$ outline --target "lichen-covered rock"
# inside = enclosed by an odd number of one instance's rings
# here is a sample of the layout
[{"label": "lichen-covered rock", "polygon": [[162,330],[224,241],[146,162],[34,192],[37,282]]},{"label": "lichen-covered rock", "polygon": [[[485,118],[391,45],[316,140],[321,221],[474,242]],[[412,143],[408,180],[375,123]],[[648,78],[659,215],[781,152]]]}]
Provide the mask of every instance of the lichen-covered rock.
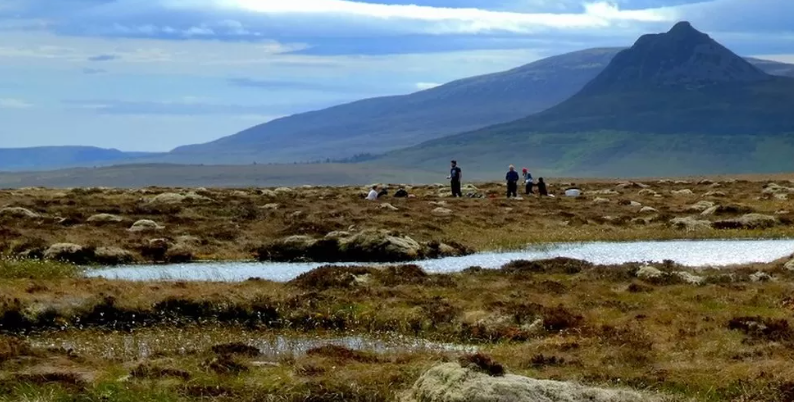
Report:
[{"label": "lichen-covered rock", "polygon": [[593,203],[598,204],[606,204],[610,203],[610,200],[605,198],[598,197],[593,200]]},{"label": "lichen-covered rock", "polygon": [[445,363],[432,368],[423,374],[415,383],[411,389],[401,396],[402,402],[637,402],[641,401],[650,402],[660,401],[656,396],[627,390],[617,390],[589,387],[573,383],[547,380],[540,380],[509,374],[493,376],[481,371],[462,367],[457,363]]},{"label": "lichen-covered rock", "polygon": [[44,253],[44,257],[45,259],[69,262],[76,264],[87,264],[93,261],[95,256],[95,251],[93,248],[71,243],[58,243],[50,246]]},{"label": "lichen-covered rock", "polygon": [[294,190],[290,188],[286,187],[280,187],[273,190],[275,194],[279,195],[280,194],[290,194],[294,192]]},{"label": "lichen-covered rock", "polygon": [[0,217],[23,218],[34,219],[40,217],[40,215],[25,208],[17,207],[8,207],[0,209]]},{"label": "lichen-covered rock", "polygon": [[137,220],[127,231],[134,232],[141,232],[159,230],[165,228],[159,225],[155,222],[151,220]]},{"label": "lichen-covered rock", "polygon": [[276,210],[280,208],[280,204],[274,203],[269,203],[264,205],[260,208],[267,210]]},{"label": "lichen-covered rock", "polygon": [[591,195],[619,195],[620,193],[614,190],[610,189],[606,189],[602,190],[588,191],[587,193]]},{"label": "lichen-covered rock", "polygon": [[694,195],[694,192],[692,190],[688,189],[684,189],[680,190],[673,190],[672,189],[671,194],[678,196],[689,196]]},{"label": "lichen-covered rock", "polygon": [[384,203],[379,205],[379,209],[394,211],[398,211],[399,209],[391,204],[389,203]]},{"label": "lichen-covered rock", "polygon": [[111,214],[104,213],[98,214],[92,216],[87,219],[87,222],[92,223],[98,224],[107,223],[118,223],[124,220],[121,216]]},{"label": "lichen-covered rock", "polygon": [[643,189],[638,192],[638,195],[643,196],[649,196],[654,197],[658,195],[659,195],[656,191],[649,189]]},{"label": "lichen-covered rock", "polygon": [[699,220],[692,217],[679,217],[671,220],[670,222],[671,226],[677,229],[690,231],[705,230],[712,228],[712,222],[705,220]]},{"label": "lichen-covered rock", "polygon": [[784,264],[784,268],[790,271],[794,271],[794,258]]},{"label": "lichen-covered rock", "polygon": [[706,210],[715,206],[715,203],[710,201],[700,201],[687,207],[686,210],[689,212],[702,212]]},{"label": "lichen-covered rock", "polygon": [[149,200],[149,203],[154,204],[167,205],[171,205],[180,204],[187,201],[198,203],[203,202],[209,202],[213,200],[209,198],[201,195],[200,195],[195,192],[189,192],[185,194],[173,193],[165,193],[159,194]]},{"label": "lichen-covered rock", "polygon": [[439,207],[434,209],[433,209],[431,213],[436,216],[448,216],[452,215],[453,211],[451,209]]},{"label": "lichen-covered rock", "polygon": [[638,270],[635,275],[639,278],[645,280],[658,280],[664,278],[664,272],[654,267],[648,265],[644,265]]},{"label": "lichen-covered rock", "polygon": [[659,211],[654,208],[649,206],[645,206],[640,209],[639,212],[645,214],[657,213]]},{"label": "lichen-covered rock", "polygon": [[272,198],[278,197],[276,196],[278,195],[275,191],[268,189],[263,189],[265,190],[261,190],[260,194],[265,197]]},{"label": "lichen-covered rock", "polygon": [[673,273],[679,279],[685,283],[693,285],[702,285],[706,283],[706,278],[692,274],[684,271],[683,271]]},{"label": "lichen-covered rock", "polygon": [[727,194],[725,192],[721,191],[709,191],[702,196],[705,198],[711,197],[716,198],[722,198],[727,197]]},{"label": "lichen-covered rock", "polygon": [[769,282],[767,281],[773,280],[772,279],[771,275],[761,271],[759,271],[755,273],[750,275],[749,278],[752,282]]}]

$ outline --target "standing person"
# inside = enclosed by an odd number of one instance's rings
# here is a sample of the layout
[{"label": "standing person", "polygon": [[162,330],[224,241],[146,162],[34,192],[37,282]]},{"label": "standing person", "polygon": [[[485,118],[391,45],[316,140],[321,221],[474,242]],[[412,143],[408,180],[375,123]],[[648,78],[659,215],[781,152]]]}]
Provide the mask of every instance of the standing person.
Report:
[{"label": "standing person", "polygon": [[507,187],[507,198],[513,197],[517,197],[517,183],[519,180],[519,176],[515,169],[513,165],[509,165],[509,170],[506,175]]},{"label": "standing person", "polygon": [[450,180],[452,195],[454,197],[462,197],[461,187],[462,173],[461,169],[457,166],[457,162],[455,160],[451,160],[451,167],[450,174],[447,178]]},{"label": "standing person", "polygon": [[529,173],[527,168],[523,168],[523,177],[525,184],[525,193],[526,195],[533,194],[533,188],[534,184],[532,175]]},{"label": "standing person", "polygon": [[546,185],[543,178],[542,177],[538,179],[537,188],[538,186],[538,192],[540,196],[548,196],[548,193]]}]

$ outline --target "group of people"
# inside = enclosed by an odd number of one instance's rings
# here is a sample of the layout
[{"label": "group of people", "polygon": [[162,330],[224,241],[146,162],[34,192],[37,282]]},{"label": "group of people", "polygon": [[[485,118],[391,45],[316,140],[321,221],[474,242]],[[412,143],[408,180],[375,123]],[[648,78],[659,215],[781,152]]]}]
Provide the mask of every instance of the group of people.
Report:
[{"label": "group of people", "polygon": [[[537,193],[541,196],[549,196],[544,178],[540,177],[536,183],[527,168],[522,168],[522,174],[521,176],[511,164],[505,178],[507,183],[507,198],[518,197],[518,182],[523,179],[525,186],[525,195],[535,194],[534,188],[537,187]],[[463,197],[461,188],[462,176],[462,171],[455,160],[451,160],[451,164],[450,175],[446,178],[450,181],[452,197]],[[387,189],[381,189],[377,186],[373,186],[366,197],[367,200],[376,200],[388,194]],[[399,198],[410,197],[405,189],[400,188],[393,197]]]},{"label": "group of people", "polygon": [[[525,195],[534,194],[534,187],[537,187],[538,194],[541,196],[548,196],[547,188],[543,178],[539,178],[537,183],[535,183],[533,177],[526,167],[522,169],[522,175],[520,176],[513,165],[510,165],[506,175],[507,189],[507,198],[518,197],[518,182],[523,179],[525,186]],[[452,195],[454,197],[462,197],[461,189],[462,171],[458,165],[456,160],[452,160],[450,174],[447,178],[450,180]]]}]

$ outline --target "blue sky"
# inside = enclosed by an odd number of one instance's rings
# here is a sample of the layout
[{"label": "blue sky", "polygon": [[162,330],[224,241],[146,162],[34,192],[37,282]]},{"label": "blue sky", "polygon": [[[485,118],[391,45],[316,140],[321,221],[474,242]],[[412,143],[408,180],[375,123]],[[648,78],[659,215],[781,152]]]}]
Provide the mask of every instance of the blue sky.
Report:
[{"label": "blue sky", "polygon": [[373,96],[405,94],[463,77],[504,70],[551,55],[597,46],[628,46],[642,33],[665,31],[678,20],[688,20],[740,54],[794,62],[794,1],[788,0],[250,0],[0,0],[0,148],[51,145],[90,145],[136,151],[164,151],[180,145],[210,141],[274,118]]}]

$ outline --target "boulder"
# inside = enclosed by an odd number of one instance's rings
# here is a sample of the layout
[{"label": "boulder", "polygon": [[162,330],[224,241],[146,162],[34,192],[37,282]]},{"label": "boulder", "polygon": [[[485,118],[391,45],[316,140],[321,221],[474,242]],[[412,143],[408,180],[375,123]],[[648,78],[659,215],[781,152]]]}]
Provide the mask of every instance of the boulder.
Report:
[{"label": "boulder", "polygon": [[275,191],[267,189],[263,189],[265,190],[261,190],[260,194],[265,197],[273,198],[277,197],[278,194]]},{"label": "boulder", "polygon": [[94,260],[95,252],[93,248],[81,246],[81,245],[70,243],[58,243],[50,246],[44,253],[44,259],[63,261],[78,264],[88,264]]},{"label": "boulder", "polygon": [[696,184],[703,185],[709,185],[714,184],[714,182],[708,179],[703,179],[697,182],[699,183]]},{"label": "boulder", "polygon": [[587,193],[591,195],[619,195],[620,193],[614,190],[610,189],[606,189],[602,190],[588,191]]},{"label": "boulder", "polygon": [[645,280],[658,280],[664,278],[664,272],[654,267],[648,265],[644,265],[638,270],[635,275],[639,278]]},{"label": "boulder", "polygon": [[641,213],[645,213],[649,214],[652,213],[656,213],[659,211],[654,208],[647,206],[643,207],[638,211]]},{"label": "boulder", "polygon": [[659,195],[656,191],[649,189],[643,189],[638,192],[638,195],[643,196],[649,196],[654,197],[658,195]]},{"label": "boulder", "polygon": [[765,229],[773,227],[778,224],[778,219],[774,216],[755,213],[751,213],[735,219],[730,219],[714,222],[714,227],[718,229]]},{"label": "boulder", "polygon": [[715,198],[722,198],[727,197],[727,193],[720,191],[709,191],[704,194],[703,197],[706,198],[710,197]]},{"label": "boulder", "polygon": [[672,189],[671,194],[678,196],[690,196],[694,195],[694,192],[692,190],[688,189],[684,189],[680,190],[673,190]]},{"label": "boulder", "polygon": [[276,210],[280,208],[280,204],[274,203],[269,203],[259,207],[266,210]]},{"label": "boulder", "polygon": [[394,235],[385,231],[371,230],[367,230],[339,240],[339,251],[351,261],[384,262],[409,261],[421,258],[423,254],[423,248],[418,242],[407,236]]},{"label": "boulder", "polygon": [[701,216],[709,216],[713,215],[718,211],[719,207],[720,206],[713,206],[701,212]]},{"label": "boulder", "polygon": [[771,275],[761,271],[759,271],[755,273],[750,275],[749,278],[752,282],[769,282],[767,281],[773,280],[772,279]]},{"label": "boulder", "polygon": [[126,250],[116,247],[98,247],[95,252],[95,261],[100,264],[112,265],[131,264],[135,259],[132,253]]},{"label": "boulder", "polygon": [[232,192],[232,196],[237,197],[246,197],[250,194],[249,193],[239,190],[237,190]]},{"label": "boulder", "polygon": [[279,195],[282,194],[290,194],[294,192],[291,188],[285,187],[280,187],[273,190],[275,194]]},{"label": "boulder", "polygon": [[185,200],[186,196],[176,193],[163,193],[155,196],[149,200],[150,203],[155,204],[166,204],[164,205],[179,204]]},{"label": "boulder", "polygon": [[464,368],[458,363],[445,363],[434,367],[423,374],[408,391],[401,395],[401,402],[634,402],[641,401],[654,402],[659,400],[652,395],[626,390],[614,390],[584,386],[575,383],[546,380],[540,380],[509,374],[494,376],[473,367]]},{"label": "boulder", "polygon": [[436,216],[448,216],[452,215],[453,211],[451,209],[439,207],[434,209],[433,209],[431,213]]},{"label": "boulder", "polygon": [[794,258],[791,259],[791,260],[784,264],[784,268],[790,271],[794,271]]},{"label": "boulder", "polygon": [[706,278],[692,274],[684,271],[676,272],[675,271],[674,275],[684,282],[688,284],[695,285],[702,285],[706,283]]},{"label": "boulder", "polygon": [[127,231],[134,232],[141,232],[159,230],[165,228],[159,225],[155,222],[151,220],[137,220]]},{"label": "boulder", "polygon": [[598,204],[605,204],[610,203],[610,200],[605,198],[598,197],[593,200],[593,203]]},{"label": "boulder", "polygon": [[639,208],[643,206],[642,204],[636,201],[629,201],[629,206]]},{"label": "boulder", "polygon": [[0,217],[23,218],[28,218],[32,219],[39,218],[40,215],[29,210],[25,208],[17,207],[8,207],[0,209]]},{"label": "boulder", "polygon": [[707,220],[698,220],[692,217],[679,217],[671,220],[670,223],[674,228],[683,230],[692,231],[710,229],[712,228],[712,223]]},{"label": "boulder", "polygon": [[776,200],[785,201],[789,199],[789,194],[785,193],[777,193],[772,196],[776,199]]},{"label": "boulder", "polygon": [[715,206],[715,203],[710,201],[700,201],[696,203],[688,206],[686,209],[687,212],[702,212],[706,210]]},{"label": "boulder", "polygon": [[107,223],[118,223],[124,220],[121,216],[110,214],[103,213],[99,214],[93,215],[87,219],[87,222],[92,223],[98,224]]},{"label": "boulder", "polygon": [[379,209],[394,211],[398,211],[399,209],[391,204],[389,203],[384,203],[379,205]]}]

